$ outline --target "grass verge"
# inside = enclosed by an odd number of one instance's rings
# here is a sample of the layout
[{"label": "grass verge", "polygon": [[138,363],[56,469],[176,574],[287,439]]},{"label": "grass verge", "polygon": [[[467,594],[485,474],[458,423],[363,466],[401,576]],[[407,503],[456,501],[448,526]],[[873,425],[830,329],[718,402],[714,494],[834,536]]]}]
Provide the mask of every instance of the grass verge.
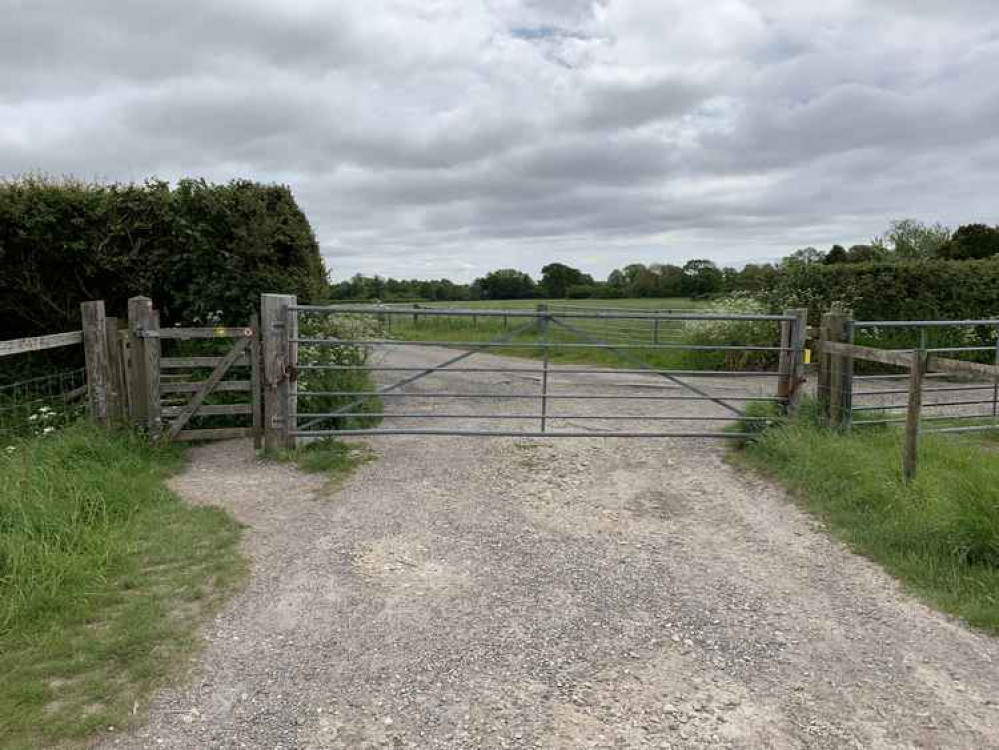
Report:
[{"label": "grass verge", "polygon": [[845,434],[823,429],[804,419],[765,432],[747,445],[742,457],[752,466],[785,482],[805,508],[820,516],[830,529],[858,552],[875,560],[926,601],[992,633],[999,633],[999,463],[980,437],[925,435],[921,438],[918,477],[906,485],[901,478],[901,431],[894,429],[863,430]]},{"label": "grass verge", "polygon": [[281,460],[291,461],[304,471],[325,474],[334,486],[338,484],[359,466],[374,459],[374,454],[365,444],[344,442],[334,438],[326,438],[304,445],[293,451],[286,452],[280,456]]},{"label": "grass verge", "polygon": [[196,645],[195,628],[235,589],[245,571],[238,547],[239,525],[220,509],[188,506],[167,489],[163,481],[183,464],[183,452],[174,446],[153,447],[142,437],[109,433],[81,423],[54,434],[17,443],[0,457],[0,675],[0,749],[81,746],[96,733],[121,730],[141,719],[149,691],[186,664]]}]

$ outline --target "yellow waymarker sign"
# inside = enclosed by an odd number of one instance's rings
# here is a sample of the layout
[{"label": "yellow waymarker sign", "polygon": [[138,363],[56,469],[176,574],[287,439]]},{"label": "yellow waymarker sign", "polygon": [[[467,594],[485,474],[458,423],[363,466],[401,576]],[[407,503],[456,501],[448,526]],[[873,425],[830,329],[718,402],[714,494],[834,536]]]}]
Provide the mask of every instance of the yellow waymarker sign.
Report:
[{"label": "yellow waymarker sign", "polygon": [[811,364],[811,355],[812,353],[810,349],[805,349],[804,352],[804,363],[807,364]]}]

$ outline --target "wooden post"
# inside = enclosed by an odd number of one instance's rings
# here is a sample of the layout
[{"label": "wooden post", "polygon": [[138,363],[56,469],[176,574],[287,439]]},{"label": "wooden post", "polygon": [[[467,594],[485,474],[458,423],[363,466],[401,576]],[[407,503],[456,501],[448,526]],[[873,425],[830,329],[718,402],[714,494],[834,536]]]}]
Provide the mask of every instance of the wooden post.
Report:
[{"label": "wooden post", "polygon": [[261,376],[260,372],[261,364],[260,341],[261,334],[258,314],[254,313],[251,318],[250,324],[253,331],[249,350],[250,362],[251,397],[252,409],[252,423],[254,446],[257,450],[261,449],[263,436]]},{"label": "wooden post", "polygon": [[288,340],[291,333],[286,327],[289,314],[297,321],[297,314],[286,309],[297,302],[294,295],[262,294],[261,299],[261,334],[263,365],[264,407],[264,449],[269,455],[287,447],[293,447],[293,441],[287,433],[295,426],[291,423],[292,415],[288,413],[289,401],[288,365],[289,361]]},{"label": "wooden post", "polygon": [[152,301],[146,297],[133,297],[128,302],[131,370],[131,394],[132,422],[146,426],[152,438],[158,436],[162,424],[160,410],[159,375],[160,350],[159,327],[159,315],[152,307]]},{"label": "wooden post", "polygon": [[783,321],[781,327],[781,346],[778,387],[778,396],[786,399],[786,410],[789,415],[796,413],[800,405],[805,377],[805,367],[804,354],[807,335],[807,308],[785,309],[784,314],[795,319],[790,321]]},{"label": "wooden post", "polygon": [[109,389],[111,377],[108,353],[107,326],[103,301],[89,301],[81,304],[81,311],[87,382],[91,418],[95,423],[106,427],[110,424]]},{"label": "wooden post", "polygon": [[[850,401],[845,391],[852,379],[847,376],[847,365],[843,356],[832,354],[828,354],[823,351],[820,358],[819,397],[826,423],[833,427],[841,427],[846,421],[844,410],[848,407]],[[822,343],[831,342],[844,343],[847,338],[849,315],[837,312],[823,314],[820,334]],[[852,359],[849,367],[852,371]]]},{"label": "wooden post", "polygon": [[118,319],[114,317],[107,317],[106,322],[106,340],[110,379],[108,393],[109,415],[109,422],[114,425],[123,425],[127,422],[126,393],[126,385],[121,343],[118,328]]},{"label": "wooden post", "polygon": [[286,335],[284,340],[286,361],[286,376],[283,382],[284,388],[283,396],[285,403],[284,444],[286,448],[293,450],[297,445],[297,439],[289,433],[297,427],[298,357],[299,344],[294,340],[299,337],[298,312],[289,308],[297,303],[296,296],[291,296],[289,304],[283,307]]},{"label": "wooden post", "polygon": [[903,451],[903,477],[907,483],[915,477],[917,466],[920,417],[922,401],[922,386],[927,363],[927,351],[919,349],[913,352],[909,378],[908,409],[906,419],[906,428]]}]

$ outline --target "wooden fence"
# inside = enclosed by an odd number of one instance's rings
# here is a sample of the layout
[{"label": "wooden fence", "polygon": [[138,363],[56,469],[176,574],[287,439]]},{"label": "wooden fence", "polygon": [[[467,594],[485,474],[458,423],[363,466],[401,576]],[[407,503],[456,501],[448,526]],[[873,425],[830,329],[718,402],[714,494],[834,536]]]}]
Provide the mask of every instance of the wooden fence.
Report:
[{"label": "wooden fence", "polygon": [[[136,297],[129,300],[127,323],[106,315],[103,301],[89,301],[81,305],[82,330],[52,335],[0,342],[0,357],[82,344],[84,352],[88,409],[92,421],[103,426],[143,426],[155,439],[182,440],[200,440],[252,436],[259,444],[262,434],[259,328],[254,320],[246,327],[160,328],[158,314],[148,297]],[[231,339],[235,341],[225,356],[161,357],[162,340],[195,340],[199,339]],[[252,424],[247,427],[216,427],[195,429],[189,425],[195,417],[249,416]],[[206,402],[213,393],[246,393],[249,399],[239,403],[210,404]],[[246,378],[236,380],[224,378],[234,368],[247,368]],[[195,380],[206,371],[211,371],[206,379]]]},{"label": "wooden fence", "polygon": [[[278,450],[295,444],[290,436],[295,424],[297,360],[295,297],[265,294],[261,298],[262,326],[254,319],[247,327],[160,328],[158,315],[148,297],[129,299],[127,322],[106,315],[103,301],[84,302],[81,308],[82,330],[0,342],[0,357],[82,344],[85,353],[86,391],[91,419],[101,425],[141,425],[155,438],[194,440],[253,436],[258,445],[264,441],[268,450]],[[995,365],[942,356],[955,351],[988,351],[987,347],[928,348],[924,342],[914,349],[887,349],[853,344],[854,329],[859,326],[994,326],[999,339],[999,321],[925,321],[878,323],[857,322],[847,313],[826,313],[818,330],[807,329],[817,356],[817,391],[822,415],[827,425],[844,430],[853,427],[855,361],[864,361],[906,370],[906,389],[887,392],[907,395],[905,420],[880,420],[904,422],[903,475],[910,480],[916,471],[925,378],[938,375],[978,378],[995,383],[992,430],[999,426],[999,340],[996,345]],[[789,310],[782,328],[778,391],[793,412],[802,391],[798,386],[805,379],[801,364],[786,354],[804,348],[805,310]],[[232,348],[223,356],[162,357],[163,340],[233,339]],[[252,426],[192,429],[189,422],[197,416],[235,416],[251,416]],[[212,393],[247,393],[249,402],[206,404]],[[231,368],[249,368],[244,379],[225,379]],[[210,369],[207,379],[191,380]],[[962,387],[948,387],[935,390],[958,390]]]},{"label": "wooden fence", "polygon": [[[903,443],[902,470],[906,481],[913,479],[917,471],[919,439],[924,398],[924,382],[928,374],[942,374],[946,376],[984,379],[995,385],[989,386],[969,386],[971,390],[993,387],[993,419],[999,390],[999,364],[987,364],[946,357],[926,346],[924,336],[920,346],[912,349],[888,349],[857,345],[851,342],[856,325],[874,325],[855,322],[847,313],[829,313],[823,316],[816,345],[819,356],[817,378],[817,388],[821,413],[826,424],[837,429],[849,429],[853,426],[854,361],[865,361],[907,370],[905,430]],[[913,328],[922,325],[947,326],[975,325],[999,329],[999,321],[912,321]],[[941,351],[992,351],[992,347],[946,347]],[[990,401],[964,401],[952,405],[986,404]],[[951,432],[980,428],[968,427],[946,429]],[[999,363],[999,342],[996,343],[996,359]],[[940,390],[963,390],[958,386]],[[958,413],[953,419],[968,418]],[[934,406],[948,406],[947,401]],[[891,322],[899,326],[905,322]]]}]

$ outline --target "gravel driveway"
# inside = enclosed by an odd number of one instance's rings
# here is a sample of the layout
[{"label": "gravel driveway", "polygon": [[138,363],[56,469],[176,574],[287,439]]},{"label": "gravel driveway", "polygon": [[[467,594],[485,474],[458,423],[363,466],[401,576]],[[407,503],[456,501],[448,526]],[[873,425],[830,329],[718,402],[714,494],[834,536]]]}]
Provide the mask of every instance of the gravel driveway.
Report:
[{"label": "gravel driveway", "polygon": [[[192,502],[220,504],[247,524],[246,545],[254,573],[248,587],[204,631],[208,644],[186,685],[155,698],[147,726],[128,737],[106,737],[101,748],[651,748],[999,747],[999,642],[919,605],[875,565],[846,551],[774,487],[725,463],[725,446],[702,440],[628,439],[533,441],[514,438],[395,437],[369,440],[380,458],[362,467],[338,490],[288,466],[259,462],[243,441],[196,448],[191,466],[173,485]],[[609,373],[575,387],[647,394],[657,383]],[[468,374],[465,386],[522,389],[519,378]],[[701,402],[673,402],[671,412],[692,416],[725,413]],[[719,393],[761,389],[759,382],[712,383]],[[640,417],[652,412],[638,402],[613,407]],[[472,407],[428,400],[427,407],[445,411]],[[432,351],[392,356],[438,360]],[[610,429],[651,428],[626,422]]]}]

